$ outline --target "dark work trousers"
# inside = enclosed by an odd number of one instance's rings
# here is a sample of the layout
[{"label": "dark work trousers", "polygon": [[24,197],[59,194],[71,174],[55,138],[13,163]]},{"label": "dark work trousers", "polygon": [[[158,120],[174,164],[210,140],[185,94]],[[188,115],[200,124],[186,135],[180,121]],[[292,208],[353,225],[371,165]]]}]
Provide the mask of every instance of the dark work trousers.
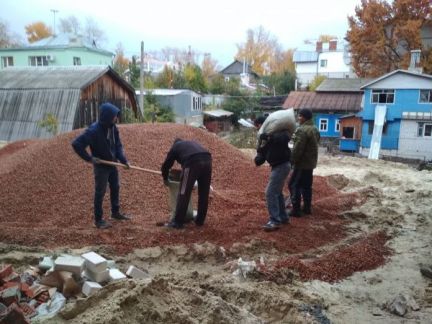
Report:
[{"label": "dark work trousers", "polygon": [[182,169],[175,213],[175,222],[182,225],[185,221],[187,210],[195,182],[198,182],[198,208],[197,215],[195,222],[200,225],[204,224],[207,212],[210,188],[212,168],[212,161],[210,156],[205,156],[189,162]]},{"label": "dark work trousers", "polygon": [[303,196],[304,209],[307,210],[311,208],[312,196],[313,173],[313,169],[298,169],[294,168],[293,172],[289,181],[288,186],[290,193],[292,206],[294,212],[300,211],[301,200]]},{"label": "dark work trousers", "polygon": [[95,223],[100,222],[103,217],[103,201],[107,186],[108,182],[110,189],[111,212],[115,213],[119,212],[119,191],[120,187],[119,182],[119,177],[117,168],[112,166],[98,165],[94,165],[95,192],[94,199],[94,211]]}]

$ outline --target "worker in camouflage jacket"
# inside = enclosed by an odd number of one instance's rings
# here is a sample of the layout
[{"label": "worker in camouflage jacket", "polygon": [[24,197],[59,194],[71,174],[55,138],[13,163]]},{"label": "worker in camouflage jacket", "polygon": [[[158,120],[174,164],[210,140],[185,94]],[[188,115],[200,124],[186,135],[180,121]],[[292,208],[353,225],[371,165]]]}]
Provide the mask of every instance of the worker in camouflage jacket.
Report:
[{"label": "worker in camouflage jacket", "polygon": [[[290,216],[299,217],[303,214],[311,214],[313,174],[313,169],[316,168],[318,156],[318,148],[320,137],[319,131],[315,126],[312,119],[312,110],[304,108],[299,111],[298,116],[299,127],[296,130],[293,136],[293,147],[291,157],[291,161],[293,169],[288,185],[291,197],[292,208],[289,213]],[[301,201],[303,197],[303,210],[301,210]]]}]

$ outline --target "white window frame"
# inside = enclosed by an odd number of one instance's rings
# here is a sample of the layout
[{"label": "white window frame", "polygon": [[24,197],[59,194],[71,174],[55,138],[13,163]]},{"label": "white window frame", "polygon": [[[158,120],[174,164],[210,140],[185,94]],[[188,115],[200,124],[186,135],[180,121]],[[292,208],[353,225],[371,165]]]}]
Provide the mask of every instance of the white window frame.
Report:
[{"label": "white window frame", "polygon": [[337,119],[335,121],[335,132],[340,132],[340,121],[341,120]]},{"label": "white window frame", "polygon": [[202,110],[202,98],[200,97],[193,96],[192,99],[192,110],[194,111],[198,111]]},{"label": "white window frame", "polygon": [[320,62],[320,67],[324,67],[323,68],[327,67],[328,63],[328,60],[326,59],[321,59]]},{"label": "white window frame", "polygon": [[[422,104],[428,104],[432,103],[432,90],[428,89],[420,89],[419,92],[419,103]],[[427,101],[422,101],[422,92],[428,92],[427,95]]]},{"label": "white window frame", "polygon": [[81,58],[79,57],[73,57],[73,64],[74,66],[78,66],[82,65],[81,62]]},{"label": "white window frame", "polygon": [[47,66],[49,65],[47,56],[29,56],[29,66]]},{"label": "white window frame", "polygon": [[[320,118],[319,121],[319,131],[322,132],[326,132],[328,131],[328,127],[329,119],[327,118]],[[324,126],[326,127],[323,127]]]},{"label": "white window frame", "polygon": [[1,67],[4,68],[11,66],[14,66],[13,61],[13,56],[2,56],[1,59]]},{"label": "white window frame", "polygon": [[[394,104],[395,100],[395,90],[393,89],[372,89],[371,93],[371,97],[370,99],[372,104]],[[383,95],[385,95],[385,102],[380,102],[380,97]],[[393,99],[390,103],[389,99],[388,99],[392,94]]]}]

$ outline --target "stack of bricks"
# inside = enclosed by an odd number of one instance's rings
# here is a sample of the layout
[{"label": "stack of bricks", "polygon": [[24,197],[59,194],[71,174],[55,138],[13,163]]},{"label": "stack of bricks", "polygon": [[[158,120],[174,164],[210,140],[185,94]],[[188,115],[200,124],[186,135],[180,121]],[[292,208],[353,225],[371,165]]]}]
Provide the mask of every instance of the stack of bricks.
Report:
[{"label": "stack of bricks", "polygon": [[29,303],[33,297],[33,295],[27,283],[28,277],[23,276],[24,280],[22,281],[21,277],[16,273],[11,265],[0,266],[0,322],[3,324],[25,324],[30,323],[30,318],[36,315],[36,311]]}]

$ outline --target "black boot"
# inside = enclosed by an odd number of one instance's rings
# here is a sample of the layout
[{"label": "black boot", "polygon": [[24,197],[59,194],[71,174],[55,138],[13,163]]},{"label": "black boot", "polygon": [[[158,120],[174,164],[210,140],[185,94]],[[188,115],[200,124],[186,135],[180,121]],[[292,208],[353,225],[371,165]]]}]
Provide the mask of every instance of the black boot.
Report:
[{"label": "black boot", "polygon": [[310,206],[308,206],[304,205],[303,208],[303,214],[307,215],[311,215],[312,214],[312,210]]},{"label": "black boot", "polygon": [[294,209],[287,210],[287,213],[289,217],[300,217],[302,216],[302,212],[301,212],[300,208],[292,208]]}]

